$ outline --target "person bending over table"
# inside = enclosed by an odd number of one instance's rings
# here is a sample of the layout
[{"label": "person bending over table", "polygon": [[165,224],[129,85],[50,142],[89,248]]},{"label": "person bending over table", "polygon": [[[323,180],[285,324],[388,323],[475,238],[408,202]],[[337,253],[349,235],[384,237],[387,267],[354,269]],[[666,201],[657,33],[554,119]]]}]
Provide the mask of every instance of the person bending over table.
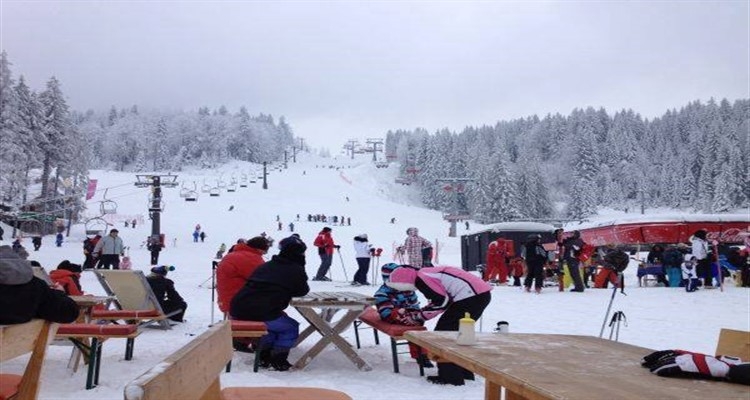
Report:
[{"label": "person bending over table", "polygon": [[[434,331],[459,331],[459,321],[468,312],[474,320],[478,320],[491,300],[491,286],[480,278],[459,268],[442,266],[417,270],[412,268],[404,267],[397,268],[391,273],[390,278],[386,285],[399,291],[418,290],[424,294],[430,302],[421,312],[423,319],[427,320],[441,314]],[[442,384],[463,385],[466,379],[474,380],[473,373],[455,364],[438,362],[438,375],[426,377],[431,383]]]},{"label": "person bending over table", "polygon": [[[419,300],[415,291],[400,291],[390,287],[386,283],[389,279],[392,271],[402,266],[394,263],[386,263],[381,268],[383,283],[374,295],[376,307],[381,320],[393,324],[409,326],[422,326],[424,322],[421,312]],[[409,342],[409,350],[411,357],[421,363],[423,368],[433,368],[434,366],[429,359],[419,357],[420,352],[418,346]],[[412,268],[409,266],[403,266],[406,268]]]},{"label": "person bending over table", "polygon": [[271,260],[261,265],[250,277],[245,285],[231,301],[230,312],[231,319],[261,321],[265,322],[268,333],[259,340],[260,362],[262,367],[272,367],[278,371],[286,371],[292,366],[288,361],[289,352],[299,336],[299,323],[284,312],[293,297],[305,296],[309,291],[305,269],[305,253],[307,246],[296,233],[279,242],[280,253],[273,256]]},{"label": "person bending over table", "polygon": [[49,273],[50,279],[55,283],[60,285],[68,296],[79,296],[84,294],[80,282],[80,276],[82,269],[81,265],[71,263],[69,260],[63,260],[57,267],[57,268]]}]

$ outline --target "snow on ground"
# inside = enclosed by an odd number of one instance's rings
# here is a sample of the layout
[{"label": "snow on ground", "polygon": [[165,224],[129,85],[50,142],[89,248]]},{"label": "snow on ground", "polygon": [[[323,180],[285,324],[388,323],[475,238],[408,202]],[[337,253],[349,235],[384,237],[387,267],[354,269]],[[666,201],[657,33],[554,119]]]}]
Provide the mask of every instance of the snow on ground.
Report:
[{"label": "snow on ground", "polygon": [[[177,267],[170,275],[188,302],[187,321],[168,331],[147,328],[137,339],[133,361],[123,361],[124,340],[109,340],[105,345],[99,388],[85,390],[85,367],[74,373],[66,368],[70,346],[51,346],[44,369],[40,399],[122,399],[124,385],[194,338],[221,317],[211,301],[211,262],[219,245],[266,232],[278,240],[290,234],[288,224],[294,221],[295,229],[308,244],[307,274],[313,276],[320,262],[311,241],[323,226],[332,226],[334,239],[341,245],[341,259],[335,255],[332,269],[335,282],[310,282],[311,291],[344,290],[372,294],[377,287],[351,287],[344,285],[342,263],[350,280],[356,270],[351,238],[365,232],[373,245],[384,249],[380,264],[392,261],[394,245],[403,241],[407,227],[416,226],[424,237],[440,243],[439,264],[460,266],[460,238],[448,238],[448,223],[442,220],[440,212],[419,208],[413,188],[393,183],[396,168],[376,169],[367,156],[356,158],[322,159],[303,154],[285,170],[270,172],[267,190],[261,190],[261,180],[231,194],[223,190],[218,198],[201,192],[197,202],[191,203],[179,197],[180,188],[165,189],[161,231],[167,235],[167,246],[159,261]],[[691,294],[680,289],[637,287],[635,266],[626,270],[626,296],[617,293],[611,310],[624,312],[628,321],[620,329],[620,341],[654,349],[680,348],[713,354],[721,327],[750,330],[750,290],[728,284],[724,291],[703,289]],[[334,347],[328,347],[302,371],[252,373],[252,355],[236,353],[232,373],[222,375],[223,386],[315,386],[343,390],[356,399],[404,398],[415,399],[483,399],[484,383],[481,377],[463,387],[436,386],[419,377],[416,363],[401,355],[401,374],[393,374],[388,342],[376,347],[371,335],[365,333],[360,354],[374,369],[369,372],[360,371]],[[511,332],[598,335],[613,291],[589,289],[584,293],[562,293],[549,287],[540,295],[526,293],[514,287],[495,287],[491,304],[478,325],[487,332],[500,320],[509,321]],[[97,215],[104,188],[110,188],[106,198],[117,202],[117,217],[143,217],[144,221],[134,229],[116,225],[132,256],[134,267],[148,272],[148,251],[140,247],[152,228],[147,213],[148,190],[134,187],[135,174],[92,170],[92,178],[100,180],[97,196],[89,202],[91,216]],[[64,258],[81,264],[84,225],[76,225],[61,248],[54,247],[52,236],[45,237],[42,249],[31,256],[51,271]],[[220,179],[228,183],[233,175],[239,180],[243,172],[257,178],[258,166],[234,161],[213,171],[195,170],[179,172],[179,181],[200,187]],[[351,226],[307,222],[306,215],[318,213],[351,217]],[[82,281],[85,292],[104,294],[92,274],[85,272]],[[206,243],[193,243],[191,233],[198,222],[207,234]],[[290,354],[292,362],[315,343],[309,338]],[[20,371],[26,360],[20,359],[3,364],[3,371]],[[354,334],[350,328],[344,335],[353,343]],[[283,232],[278,232],[277,214],[282,222]],[[5,244],[9,244],[10,230],[6,228]],[[483,227],[472,222],[471,232]],[[292,308],[290,314],[303,321]],[[31,249],[29,238],[23,243]],[[460,225],[459,234],[467,232]]]}]

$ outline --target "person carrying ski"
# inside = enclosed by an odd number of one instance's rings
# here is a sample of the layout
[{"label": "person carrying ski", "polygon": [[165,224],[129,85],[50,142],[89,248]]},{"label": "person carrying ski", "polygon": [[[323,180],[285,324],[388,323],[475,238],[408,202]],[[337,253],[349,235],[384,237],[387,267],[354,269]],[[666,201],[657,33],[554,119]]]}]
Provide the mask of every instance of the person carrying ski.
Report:
[{"label": "person carrying ski", "polygon": [[339,249],[340,245],[336,245],[331,235],[332,228],[328,227],[324,227],[319,233],[315,239],[314,244],[318,249],[318,253],[321,259],[321,263],[315,277],[311,280],[316,281],[331,281],[331,279],[326,276],[332,263],[334,249]]},{"label": "person carrying ski", "polygon": [[[435,331],[459,331],[459,321],[467,313],[475,320],[479,319],[491,300],[491,286],[475,275],[459,268],[443,266],[416,270],[407,266],[403,266],[393,270],[386,285],[400,291],[410,291],[419,290],[431,302],[421,309],[422,319],[428,320],[442,314],[435,327]],[[473,373],[453,363],[438,362],[438,375],[427,377],[429,382],[439,384],[464,385],[464,379],[473,379]]]},{"label": "person carrying ski", "polygon": [[422,250],[426,248],[432,248],[432,244],[427,240],[419,235],[418,227],[411,227],[406,230],[407,237],[401,250],[407,257],[408,265],[412,266],[418,269],[423,267],[424,262]]},{"label": "person carrying ski", "polygon": [[367,280],[367,276],[369,269],[371,257],[374,250],[369,243],[367,234],[360,234],[362,235],[355,236],[353,244],[355,253],[356,260],[358,265],[358,269],[354,276],[352,285],[356,286],[363,285],[367,285],[371,284]]}]

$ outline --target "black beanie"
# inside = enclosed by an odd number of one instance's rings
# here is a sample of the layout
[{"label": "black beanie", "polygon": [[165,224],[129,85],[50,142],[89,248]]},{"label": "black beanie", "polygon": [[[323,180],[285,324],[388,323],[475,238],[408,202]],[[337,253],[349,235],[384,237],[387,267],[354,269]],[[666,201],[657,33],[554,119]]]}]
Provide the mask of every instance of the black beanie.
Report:
[{"label": "black beanie", "polygon": [[268,240],[265,238],[260,236],[256,236],[246,241],[247,246],[264,251],[268,250],[270,246]]}]

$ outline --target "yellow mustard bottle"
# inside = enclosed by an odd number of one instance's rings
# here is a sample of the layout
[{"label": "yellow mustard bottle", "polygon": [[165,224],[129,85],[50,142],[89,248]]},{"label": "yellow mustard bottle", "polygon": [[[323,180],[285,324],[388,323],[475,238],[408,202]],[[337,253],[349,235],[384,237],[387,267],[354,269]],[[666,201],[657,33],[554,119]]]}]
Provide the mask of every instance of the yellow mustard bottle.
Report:
[{"label": "yellow mustard bottle", "polygon": [[459,320],[459,330],[457,340],[457,344],[462,345],[472,345],[476,344],[475,325],[475,320],[472,319],[470,314],[467,312],[464,317]]}]

